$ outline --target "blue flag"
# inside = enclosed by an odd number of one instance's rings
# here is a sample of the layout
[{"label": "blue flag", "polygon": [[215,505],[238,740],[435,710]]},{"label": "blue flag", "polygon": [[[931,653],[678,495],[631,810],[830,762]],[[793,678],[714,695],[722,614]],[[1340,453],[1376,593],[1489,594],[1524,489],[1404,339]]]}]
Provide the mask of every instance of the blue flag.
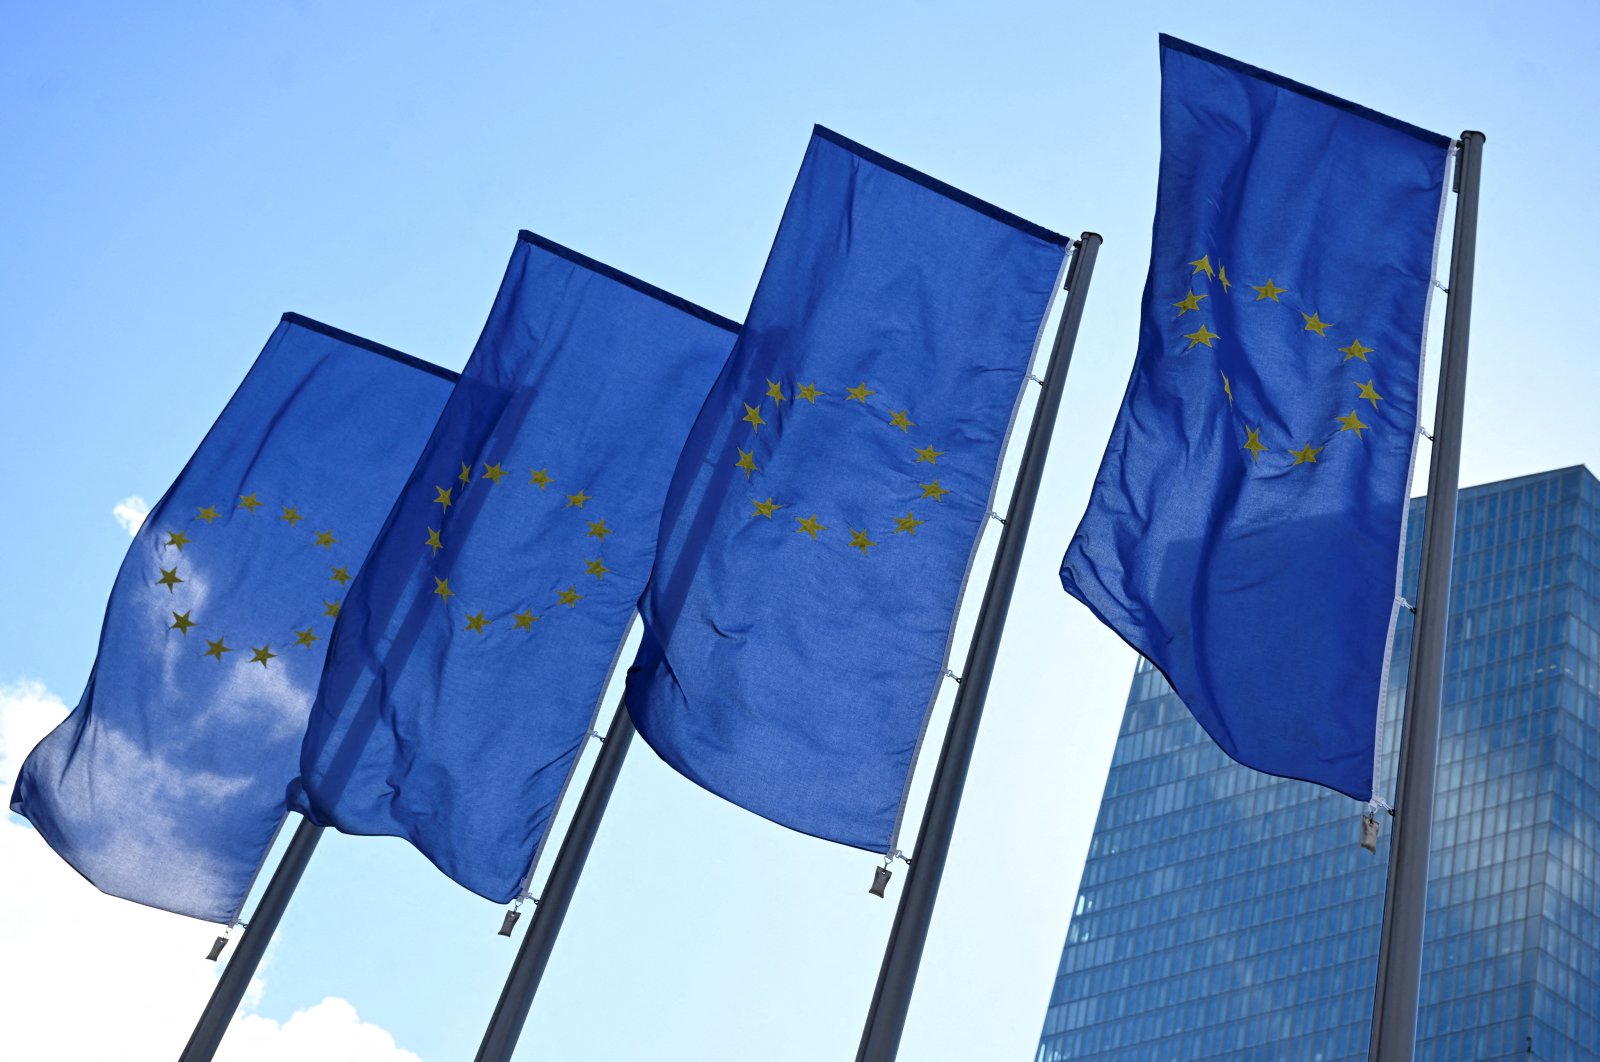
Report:
[{"label": "blue flag", "polygon": [[1062,564],[1062,584],[1163,672],[1198,721],[1230,756],[1261,771],[1315,782],[1363,800],[1371,798],[1388,647],[1399,594],[1400,548],[1418,420],[1419,370],[1450,140],[1168,37],[1162,37],[1162,148],[1157,209],[1137,360],[1088,507]]},{"label": "blue flag", "polygon": [[585,741],[649,572],[666,486],[688,427],[733,343],[737,325],[530,233],[522,233],[482,336],[343,609],[302,752],[302,789],[295,802],[315,822],[350,833],[404,836],[460,885],[498,902],[520,892]]},{"label": "blue flag", "polygon": [[1065,257],[1066,240],[820,128],[814,133],[740,340],[692,429],[668,496],[654,574],[640,605],[646,632],[626,698],[640,733],[670,765],[700,785],[762,816],[808,834],[875,851],[893,848],[915,755],[944,672],[957,606],[994,491],[1000,458]]},{"label": "blue flag", "polygon": [[285,790],[297,773],[299,747],[330,634],[345,593],[452,388],[454,374],[290,313],[285,318],[192,458],[136,535],[112,591],[90,680],[77,708],[31,752],[18,778],[11,803],[70,864],[106,893],[209,921],[233,923],[286,812]]}]

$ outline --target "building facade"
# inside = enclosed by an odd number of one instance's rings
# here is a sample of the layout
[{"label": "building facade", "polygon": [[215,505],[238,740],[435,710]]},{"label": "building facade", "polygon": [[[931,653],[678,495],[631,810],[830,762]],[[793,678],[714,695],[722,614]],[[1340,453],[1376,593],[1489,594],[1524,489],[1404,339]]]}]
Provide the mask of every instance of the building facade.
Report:
[{"label": "building facade", "polygon": [[[1576,467],[1462,490],[1459,504],[1419,1022],[1419,1059],[1454,1062],[1600,1060],[1600,484],[1586,468]],[[1141,1062],[1352,1062],[1366,1058],[1391,824],[1385,823],[1376,857],[1358,847],[1360,804],[1312,785],[1258,774],[1231,761],[1212,743],[1156,671],[1142,661],[1136,670],[1035,1061],[1091,1060]],[[1381,793],[1392,793],[1411,634],[1410,615],[1404,613],[1395,637]],[[1421,535],[1413,532],[1405,557],[1406,597],[1414,597]],[[1410,529],[1421,530],[1421,502],[1413,502]]]}]

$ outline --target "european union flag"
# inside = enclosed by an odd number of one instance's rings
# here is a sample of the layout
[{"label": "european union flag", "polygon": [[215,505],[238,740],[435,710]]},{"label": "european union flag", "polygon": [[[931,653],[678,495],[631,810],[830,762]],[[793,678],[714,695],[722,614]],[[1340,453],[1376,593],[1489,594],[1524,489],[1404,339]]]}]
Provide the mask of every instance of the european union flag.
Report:
[{"label": "european union flag", "polygon": [[208,921],[233,923],[286,812],[285,790],[298,771],[298,752],[330,634],[344,595],[451,389],[455,374],[290,313],[286,315],[222,414],[134,539],[112,591],[90,680],[77,708],[32,751],[17,780],[12,804],[71,865],[106,893]]},{"label": "european union flag", "polygon": [[683,437],[734,341],[736,324],[526,231],[520,237],[483,334],[343,609],[303,749],[300,806],[313,821],[350,833],[404,836],[456,882],[497,902],[520,892],[593,723],[651,566],[663,498]]},{"label": "european union flag", "polygon": [[1088,507],[1062,564],[1062,584],[1163,672],[1193,714],[1229,756],[1260,771],[1312,781],[1363,800],[1371,798],[1391,628],[1398,604],[1401,538],[1418,423],[1419,370],[1450,140],[1164,35],[1159,193],[1137,360]]},{"label": "european union flag", "polygon": [[670,765],[710,791],[795,830],[870,850],[893,848],[912,765],[945,668],[957,606],[994,493],[1001,453],[1065,258],[1067,240],[820,128],[814,133],[739,342],[690,433],[667,499],[654,574],[640,605],[646,631],[626,701],[641,734]]}]

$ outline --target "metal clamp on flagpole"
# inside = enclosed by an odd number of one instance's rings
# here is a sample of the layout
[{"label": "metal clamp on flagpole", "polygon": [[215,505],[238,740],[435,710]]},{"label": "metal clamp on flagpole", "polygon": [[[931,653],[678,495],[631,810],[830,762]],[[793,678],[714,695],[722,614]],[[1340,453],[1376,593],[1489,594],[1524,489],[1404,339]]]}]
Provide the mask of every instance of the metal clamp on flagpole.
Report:
[{"label": "metal clamp on flagpole", "polygon": [[1369,1048],[1369,1062],[1411,1062],[1416,1040],[1429,852],[1437,760],[1469,335],[1483,133],[1463,132],[1456,164],[1457,201],[1441,369],[1435,420],[1438,438],[1432,450],[1419,581],[1417,614],[1408,683],[1398,781]]},{"label": "metal clamp on flagpole", "polygon": [[1027,440],[987,588],[935,774],[917,841],[858,1051],[857,1062],[892,1062],[897,1054],[972,755],[998,648],[1019,568],[1096,259],[1103,238],[1087,231],[1076,241],[1066,280],[1067,296],[1058,325],[1045,382]]}]

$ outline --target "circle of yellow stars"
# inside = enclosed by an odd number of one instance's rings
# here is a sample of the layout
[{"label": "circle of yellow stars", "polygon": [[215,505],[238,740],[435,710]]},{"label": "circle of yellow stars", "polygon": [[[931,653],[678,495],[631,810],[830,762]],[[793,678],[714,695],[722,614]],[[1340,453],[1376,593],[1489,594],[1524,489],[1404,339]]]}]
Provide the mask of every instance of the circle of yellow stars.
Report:
[{"label": "circle of yellow stars", "polygon": [[212,632],[193,606],[180,612],[170,605],[179,602],[179,588],[187,582],[183,575],[189,555],[185,548],[202,542],[218,519],[273,520],[272,509],[277,508],[275,522],[296,534],[309,535],[308,546],[330,551],[341,542],[333,528],[301,530],[300,524],[307,519],[297,505],[271,505],[261,500],[257,491],[239,495],[236,504],[220,503],[196,507],[194,516],[176,530],[156,532],[166,537],[159,547],[164,555],[157,566],[161,574],[152,584],[168,591],[162,608],[172,616],[166,627],[187,639],[191,631],[198,631],[196,641],[205,641],[206,647],[201,655],[220,664],[228,654],[248,651],[248,656],[233,658],[268,670],[282,654],[272,650],[275,643],[286,649],[301,647],[311,649],[326,636],[317,632],[317,620],[337,618],[341,605],[340,596],[352,579],[348,564],[335,564],[328,558],[329,581],[337,585],[328,591],[332,599],[322,601],[322,612],[303,628],[291,627],[292,639],[286,634],[281,642],[268,641],[257,647],[248,641],[229,645],[226,632]]},{"label": "circle of yellow stars", "polygon": [[[769,422],[762,416],[762,405],[770,400],[775,414],[785,402],[792,402],[794,409],[816,406],[819,400],[843,401],[847,405],[858,402],[863,409],[886,414],[886,425],[905,435],[911,446],[907,461],[920,488],[919,501],[929,499],[941,504],[951,490],[942,485],[937,475],[939,460],[947,454],[933,443],[918,447],[910,435],[917,426],[908,409],[883,408],[867,400],[879,394],[864,380],[838,393],[821,390],[815,382],[796,383],[767,379],[764,393],[753,404],[741,402],[744,412],[740,419],[749,425],[752,436],[749,450],[735,443],[734,467],[750,482],[763,470],[756,460],[754,439]],[[868,527],[857,528],[847,523],[832,525],[824,523],[820,512],[789,514],[786,519],[793,522],[792,533],[817,543],[832,537],[848,537],[847,546],[860,551],[864,558],[883,543],[872,535],[906,535],[915,538],[918,528],[927,523],[910,510],[890,518],[894,526],[875,531]],[[750,518],[785,525],[785,518],[777,515],[789,506],[770,494],[764,498],[752,496]],[[918,472],[930,476],[926,483]]]},{"label": "circle of yellow stars", "polygon": [[[1211,254],[1203,254],[1200,258],[1187,262],[1191,270],[1187,295],[1171,304],[1180,323],[1190,313],[1200,313],[1207,309],[1203,304],[1216,290],[1196,291],[1196,286],[1219,287],[1223,297],[1229,297],[1233,285],[1222,262],[1213,263]],[[1362,420],[1360,403],[1366,401],[1374,412],[1384,397],[1375,389],[1375,378],[1369,374],[1366,380],[1353,379],[1349,382],[1357,389],[1350,412],[1333,418],[1339,426],[1336,434],[1353,433],[1358,440],[1373,426]],[[1194,331],[1181,333],[1185,354],[1199,347],[1215,350],[1217,342],[1226,340],[1202,320],[1197,324],[1185,322]],[[1330,329],[1338,336],[1338,325],[1322,318],[1318,307],[1308,312],[1296,310],[1302,320],[1301,332],[1322,341],[1330,339]],[[1248,283],[1244,286],[1256,292],[1250,303],[1270,302],[1282,306],[1282,297],[1292,292],[1270,276],[1260,284]],[[1259,464],[1262,455],[1273,452],[1261,438],[1262,427],[1245,424],[1243,448],[1249,455],[1252,465]],[[1377,352],[1354,336],[1347,345],[1335,348],[1342,357],[1341,366],[1357,360],[1370,368],[1369,355]],[[1293,465],[1315,465],[1327,445],[1316,446],[1307,441],[1297,449],[1286,444],[1282,451],[1293,460]],[[1230,408],[1234,403],[1233,381],[1219,369],[1223,391]],[[1195,278],[1206,277],[1203,283]]]},{"label": "circle of yellow stars", "polygon": [[[586,542],[593,538],[590,551],[597,556],[585,558],[582,575],[564,589],[557,588],[553,601],[546,601],[543,607],[524,599],[520,611],[510,611],[511,630],[532,633],[536,624],[542,621],[544,610],[576,609],[579,601],[585,600],[586,576],[601,581],[614,571],[604,561],[605,540],[616,531],[588,505],[596,499],[582,486],[574,493],[549,490],[558,481],[547,466],[527,469],[529,478],[524,485],[535,487],[541,493],[564,499],[559,511],[575,510],[586,529],[581,537]],[[466,462],[459,462],[459,470],[454,476],[454,485],[431,485],[434,496],[431,503],[439,506],[438,527],[428,526],[421,544],[435,558],[445,548],[444,531],[448,511],[475,481],[497,487],[509,473],[502,462],[482,462],[480,469]],[[481,635],[488,634],[494,624],[505,616],[493,616],[485,609],[468,610],[458,603],[463,621],[461,631]],[[443,605],[459,596],[447,577],[431,576],[435,585],[431,592]]]}]

